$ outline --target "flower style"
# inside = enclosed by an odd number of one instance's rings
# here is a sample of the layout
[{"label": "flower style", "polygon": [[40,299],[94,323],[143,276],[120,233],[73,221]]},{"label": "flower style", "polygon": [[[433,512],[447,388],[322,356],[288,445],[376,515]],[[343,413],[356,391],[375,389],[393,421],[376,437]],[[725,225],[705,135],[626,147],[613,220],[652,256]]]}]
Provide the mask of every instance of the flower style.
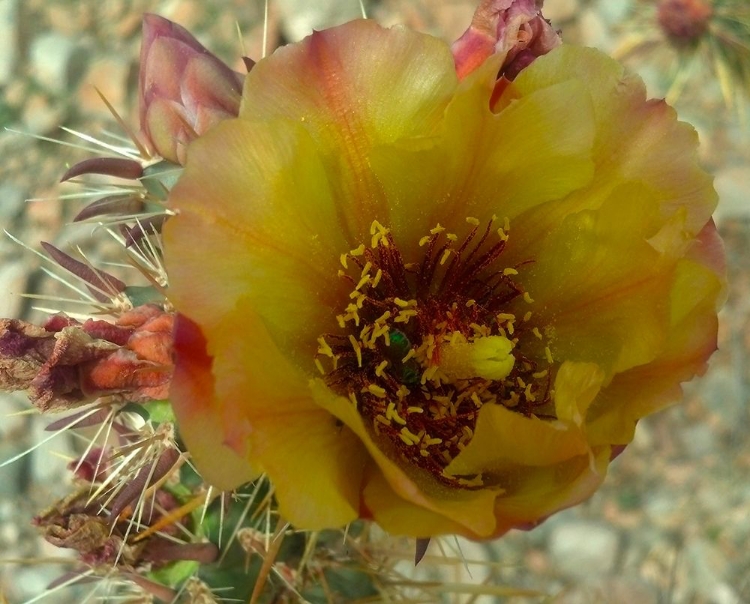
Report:
[{"label": "flower style", "polygon": [[512,528],[534,526],[553,513],[588,498],[603,481],[610,460],[632,440],[637,420],[677,400],[681,383],[702,372],[716,345],[717,307],[723,291],[723,253],[711,217],[716,201],[710,178],[696,165],[696,134],[662,101],[646,101],[643,83],[598,51],[560,45],[510,78],[496,79],[508,51],[501,48],[459,77],[449,45],[427,35],[360,21],[321,31],[258,62],[246,78],[239,118],[225,121],[190,144],[185,172],[169,197],[174,216],[165,225],[164,246],[171,300],[178,312],[175,336],[176,363],[171,395],[182,436],[206,481],[229,489],[265,471],[272,481],[282,515],[301,528],[319,529],[370,517],[391,533],[423,537],[451,533],[482,539],[497,537]]}]

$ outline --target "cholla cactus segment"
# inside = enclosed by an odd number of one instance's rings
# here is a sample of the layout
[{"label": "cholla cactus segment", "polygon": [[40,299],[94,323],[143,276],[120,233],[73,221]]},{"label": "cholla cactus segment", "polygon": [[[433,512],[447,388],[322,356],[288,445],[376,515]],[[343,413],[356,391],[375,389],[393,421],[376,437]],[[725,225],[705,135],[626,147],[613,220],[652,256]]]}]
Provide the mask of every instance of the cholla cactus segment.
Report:
[{"label": "cholla cactus segment", "polygon": [[222,120],[236,116],[239,110],[243,76],[233,71],[204,47],[184,28],[159,16],[149,14],[144,16],[139,78],[139,97],[141,130],[152,151],[172,162],[182,164],[185,158],[186,145]]}]

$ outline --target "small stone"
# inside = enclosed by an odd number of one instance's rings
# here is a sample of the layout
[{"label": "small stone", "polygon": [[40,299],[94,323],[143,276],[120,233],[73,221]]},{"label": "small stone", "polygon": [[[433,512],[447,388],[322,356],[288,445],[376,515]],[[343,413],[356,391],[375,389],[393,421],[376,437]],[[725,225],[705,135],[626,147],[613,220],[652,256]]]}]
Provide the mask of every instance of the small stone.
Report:
[{"label": "small stone", "polygon": [[554,564],[562,573],[575,578],[583,578],[608,573],[613,570],[616,562],[619,546],[619,537],[616,531],[609,527],[597,523],[585,521],[576,521],[556,526],[550,537],[549,550],[553,558]]}]

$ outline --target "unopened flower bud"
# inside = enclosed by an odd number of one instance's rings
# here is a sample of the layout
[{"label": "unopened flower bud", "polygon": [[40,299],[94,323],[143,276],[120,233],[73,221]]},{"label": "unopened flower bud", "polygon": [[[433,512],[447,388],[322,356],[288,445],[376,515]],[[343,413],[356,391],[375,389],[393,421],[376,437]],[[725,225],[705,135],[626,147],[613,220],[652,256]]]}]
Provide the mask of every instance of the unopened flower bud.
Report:
[{"label": "unopened flower bud", "polygon": [[483,63],[490,55],[500,55],[504,57],[499,75],[503,75],[511,80],[537,57],[542,56],[561,44],[561,38],[551,25],[541,15],[541,2],[533,0],[483,0],[475,12],[470,26],[452,47],[457,73],[461,80]]},{"label": "unopened flower bud", "polygon": [[187,144],[224,119],[238,115],[243,76],[235,72],[199,43],[186,29],[157,15],[146,14],[143,21],[143,35],[140,59],[139,90],[140,129],[151,151],[174,163],[184,164]]}]

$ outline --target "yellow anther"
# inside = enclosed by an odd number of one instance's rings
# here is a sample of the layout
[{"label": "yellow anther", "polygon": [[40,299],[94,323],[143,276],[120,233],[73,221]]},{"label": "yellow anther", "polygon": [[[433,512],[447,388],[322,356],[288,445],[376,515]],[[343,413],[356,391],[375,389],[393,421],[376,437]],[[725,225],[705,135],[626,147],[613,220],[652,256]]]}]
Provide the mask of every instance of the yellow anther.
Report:
[{"label": "yellow anther", "polygon": [[420,247],[422,247],[428,243],[432,238],[434,236],[430,235],[426,235],[422,237],[421,237],[418,243]]},{"label": "yellow anther", "polygon": [[452,242],[456,242],[458,240],[458,236],[456,234],[452,233],[445,234],[447,239]]},{"label": "yellow anther", "polygon": [[508,240],[508,236],[506,232],[502,228],[498,228],[497,230],[497,234],[501,241],[506,241]]},{"label": "yellow anther", "polygon": [[526,399],[530,402],[535,402],[536,398],[535,397],[532,393],[532,384],[528,384],[526,388],[525,387],[524,395]]},{"label": "yellow anther", "polygon": [[408,352],[401,360],[402,363],[405,363],[415,356],[416,356],[416,350],[412,347]]},{"label": "yellow anther", "polygon": [[524,292],[523,297],[524,301],[525,301],[530,304],[534,302],[534,300],[533,300],[528,292]]},{"label": "yellow anther", "polygon": [[346,309],[348,313],[343,317],[347,320],[354,320],[355,326],[359,326],[360,320],[358,313],[358,309],[356,304],[349,304]]},{"label": "yellow anther", "polygon": [[391,424],[390,420],[381,414],[379,414],[375,416],[375,420],[386,426],[390,426]]},{"label": "yellow anther", "polygon": [[533,373],[532,376],[536,379],[541,379],[547,376],[549,371],[545,369],[545,370]]},{"label": "yellow anther", "polygon": [[422,442],[427,446],[442,444],[443,440],[439,438],[435,438],[429,437]]},{"label": "yellow anther", "polygon": [[523,320],[524,322],[528,322],[532,316],[532,311],[527,311],[524,315]]},{"label": "yellow anther", "polygon": [[453,331],[450,337],[449,344],[454,345],[458,343],[463,343],[468,342],[466,338],[462,333],[458,331]]},{"label": "yellow anther", "polygon": [[385,311],[381,316],[377,318],[374,322],[378,324],[384,323],[386,321],[391,317],[391,312],[389,311]]},{"label": "yellow anther", "polygon": [[509,232],[510,226],[510,222],[508,216],[504,217],[504,223],[503,227],[504,231]]},{"label": "yellow anther", "polygon": [[376,274],[372,281],[371,286],[373,288],[377,287],[382,277],[382,270],[378,269]]},{"label": "yellow anther", "polygon": [[373,221],[370,230],[372,237],[371,242],[371,246],[373,249],[377,247],[382,243],[382,246],[387,248],[389,245],[387,237],[386,237],[390,230],[386,228],[377,221]]},{"label": "yellow anther", "polygon": [[418,304],[415,299],[406,300],[400,299],[402,298],[395,297],[393,300],[396,305],[402,308],[414,307]]},{"label": "yellow anther", "polygon": [[369,275],[364,275],[360,280],[357,285],[356,284],[355,290],[359,290],[365,285],[372,281],[372,277]]},{"label": "yellow anther", "polygon": [[508,276],[513,275],[517,275],[519,274],[517,270],[512,268],[505,268],[503,271],[503,275]]},{"label": "yellow anther", "polygon": [[430,233],[434,235],[442,232],[445,231],[445,227],[443,227],[438,223],[437,225],[430,230]]},{"label": "yellow anther", "polygon": [[420,448],[420,455],[425,458],[430,456],[430,454],[426,449],[422,448],[421,450]]},{"label": "yellow anther", "polygon": [[511,313],[499,313],[495,316],[499,322],[510,321],[515,320],[515,315]]},{"label": "yellow anther", "polygon": [[382,336],[386,336],[386,340],[388,340],[387,336],[390,329],[389,325],[381,325],[374,330],[372,337],[373,343],[377,338]]},{"label": "yellow anther", "polygon": [[384,360],[376,367],[375,371],[375,375],[378,377],[382,377],[384,369],[388,366],[388,360]]},{"label": "yellow anther", "polygon": [[332,350],[328,344],[323,336],[320,336],[317,341],[320,345],[317,352],[324,355],[333,358],[334,354]]},{"label": "yellow anther", "polygon": [[449,249],[445,249],[439,262],[441,264],[439,265],[444,265],[450,256],[453,250]]},{"label": "yellow anther", "polygon": [[417,444],[420,440],[420,436],[417,435],[411,432],[408,428],[404,427],[402,427],[400,431],[400,433],[412,441],[413,444]]},{"label": "yellow anther", "polygon": [[400,432],[399,432],[398,436],[405,444],[409,446],[413,446],[415,444],[409,437],[404,434]]},{"label": "yellow anther", "polygon": [[416,310],[410,309],[406,309],[408,310],[403,310],[399,311],[398,315],[395,317],[394,322],[399,323],[407,323],[410,319],[418,314]]},{"label": "yellow anther", "polygon": [[366,391],[370,393],[379,398],[386,398],[386,393],[385,389],[375,384],[368,384]]},{"label": "yellow anther", "polygon": [[548,345],[546,348],[545,346],[545,355],[547,360],[550,365],[554,362],[553,356],[549,347]]},{"label": "yellow anther", "polygon": [[469,308],[475,305],[476,305],[476,301],[472,299],[468,299],[465,304],[467,308]]},{"label": "yellow anther", "polygon": [[363,268],[361,272],[361,276],[363,276],[367,275],[372,267],[372,263],[369,261],[367,261]]},{"label": "yellow anther", "polygon": [[541,340],[543,337],[540,331],[537,327],[532,328],[532,332],[536,338],[537,338]]},{"label": "yellow anther", "polygon": [[473,217],[466,217],[466,222],[471,225],[476,226],[477,226],[481,223],[480,222],[477,218]]},{"label": "yellow anther", "polygon": [[345,269],[348,268],[347,261],[348,254],[341,254],[340,259],[340,261],[342,265]]},{"label": "yellow anther", "polygon": [[386,417],[390,420],[392,420],[401,425],[406,425],[407,422],[401,417],[395,409],[395,403],[391,402],[386,410]]},{"label": "yellow anther", "polygon": [[477,408],[480,408],[483,404],[477,393],[478,392],[472,392],[470,398]]},{"label": "yellow anther", "polygon": [[414,406],[410,406],[406,408],[409,413],[424,413],[424,409],[420,407]]},{"label": "yellow anther", "polygon": [[325,369],[324,369],[322,364],[318,358],[315,358],[314,361],[317,368],[321,375],[325,375],[326,373]]},{"label": "yellow anther", "polygon": [[358,367],[362,368],[362,361],[361,346],[354,336],[350,334],[349,336],[349,340],[357,357]]},{"label": "yellow anther", "polygon": [[430,380],[432,380],[437,372],[438,368],[437,366],[433,366],[428,368],[423,372],[421,380],[421,384],[424,385]]},{"label": "yellow anther", "polygon": [[524,388],[526,387],[526,383],[525,382],[521,377],[517,377],[516,380],[520,388]]}]

